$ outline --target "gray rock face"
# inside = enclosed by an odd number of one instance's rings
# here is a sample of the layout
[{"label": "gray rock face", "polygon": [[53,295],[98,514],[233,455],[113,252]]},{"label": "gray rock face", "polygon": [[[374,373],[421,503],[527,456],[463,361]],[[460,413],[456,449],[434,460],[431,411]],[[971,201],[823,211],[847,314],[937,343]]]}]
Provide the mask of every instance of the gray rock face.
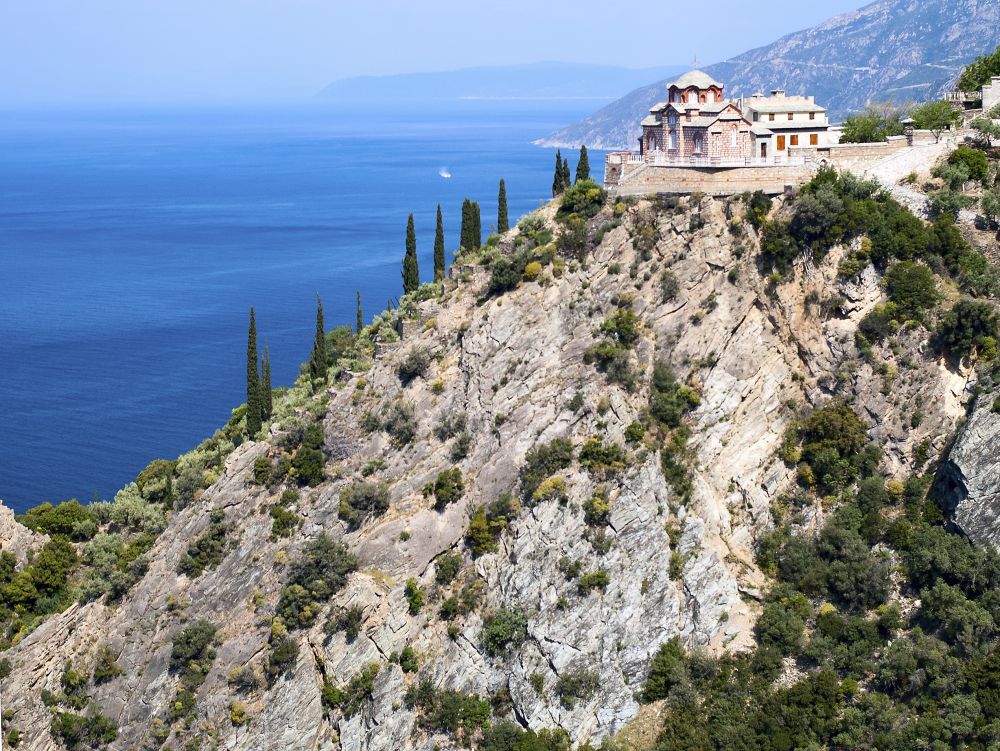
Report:
[{"label": "gray rock face", "polygon": [[[599,740],[620,730],[639,711],[635,699],[659,645],[673,637],[715,653],[751,645],[757,594],[764,580],[754,564],[753,542],[770,525],[770,501],[789,487],[793,472],[776,457],[784,432],[802,410],[843,394],[871,416],[871,437],[884,447],[887,467],[902,474],[912,468],[914,447],[930,436],[948,434],[961,414],[965,382],[924,353],[920,331],[908,333],[895,353],[881,353],[895,369],[891,400],[885,387],[890,375],[858,361],[853,344],[857,323],[884,295],[870,269],[848,284],[837,278],[838,249],[818,264],[800,263],[792,280],[772,290],[754,266],[757,237],[732,221],[740,205],[703,201],[701,229],[688,211],[658,211],[646,200],[628,208],[584,264],[568,264],[497,298],[481,300],[489,272],[468,267],[441,299],[422,303],[419,322],[404,327],[404,341],[382,348],[371,369],[331,387],[324,426],[329,457],[326,482],[304,491],[296,509],[304,522],[293,538],[272,540],[269,507],[280,493],[252,483],[253,461],[273,449],[281,430],[233,451],[219,480],[193,505],[173,514],[152,552],[149,572],[118,605],[76,605],[53,617],[8,652],[15,668],[3,694],[29,749],[55,750],[40,690],[57,690],[65,660],[90,671],[98,643],[110,645],[125,674],[93,690],[95,704],[120,726],[115,751],[143,748],[176,694],[178,678],[167,671],[172,639],[188,621],[206,617],[218,627],[218,655],[197,695],[197,718],[166,741],[179,748],[195,734],[235,751],[278,748],[294,751],[425,751],[456,748],[453,738],[425,730],[403,700],[407,689],[424,676],[440,689],[510,697],[512,717],[527,727],[564,727],[576,743]],[[472,509],[518,488],[519,472],[531,447],[561,437],[580,447],[589,436],[623,445],[626,428],[648,408],[650,375],[655,362],[664,362],[702,398],[690,417],[689,467],[694,491],[686,502],[669,488],[655,446],[630,445],[628,466],[615,477],[594,477],[577,463],[562,472],[567,498],[526,505],[513,519],[493,552],[473,558],[464,542]],[[260,675],[287,562],[321,531],[349,545],[361,564],[311,629],[292,632],[300,648],[296,668],[260,692],[239,696],[227,683],[229,671],[248,666]],[[632,392],[610,382],[583,359],[603,320],[629,301],[642,322],[631,360],[640,385]],[[389,511],[352,532],[338,517],[339,495],[375,459],[381,460],[371,477],[391,488]],[[207,527],[212,509],[221,509],[236,532],[222,564],[193,580],[175,572],[189,542]],[[528,616],[527,640],[505,657],[491,657],[480,647],[483,618],[498,608],[517,608]],[[320,694],[324,681],[343,686],[373,662],[380,665],[371,698],[350,718],[324,708]],[[411,406],[417,434],[406,447],[394,447],[386,433],[361,429],[366,415],[400,401]],[[438,512],[422,488],[452,465],[461,468],[466,489],[462,500]],[[555,692],[561,676],[579,669],[597,673],[601,690],[568,706]],[[322,630],[329,608],[353,606],[363,611],[362,631],[354,642]],[[482,606],[449,622],[437,614],[444,597],[478,581]],[[464,459],[451,458],[454,439],[440,440],[435,429],[445,417],[463,413],[471,443]],[[417,346],[433,355],[429,373],[404,386],[397,375],[398,364]],[[459,583],[446,591],[434,581],[441,555],[454,550],[464,557]],[[608,524],[588,525],[582,508],[603,484],[610,506]],[[583,590],[561,563],[576,561],[582,573],[606,572],[607,586]],[[411,577],[425,590],[425,606],[411,615],[403,591]],[[406,674],[389,658],[409,646],[419,657],[419,674]],[[639,225],[656,228],[652,249],[640,253],[632,244]],[[235,728],[230,719],[230,701],[245,703],[251,722]],[[677,295],[665,300],[659,278],[668,270],[679,280]],[[0,521],[5,546],[24,534]],[[920,426],[912,427],[911,404],[926,404]],[[516,230],[501,242],[510,251]],[[964,477],[981,477],[962,463]],[[579,393],[583,407],[566,406]],[[553,205],[539,214],[552,222]]]},{"label": "gray rock face", "polygon": [[968,420],[962,428],[939,474],[938,489],[949,502],[953,510],[953,520],[969,538],[978,543],[1000,546],[1000,413],[992,410],[994,395],[986,395],[980,398]]}]

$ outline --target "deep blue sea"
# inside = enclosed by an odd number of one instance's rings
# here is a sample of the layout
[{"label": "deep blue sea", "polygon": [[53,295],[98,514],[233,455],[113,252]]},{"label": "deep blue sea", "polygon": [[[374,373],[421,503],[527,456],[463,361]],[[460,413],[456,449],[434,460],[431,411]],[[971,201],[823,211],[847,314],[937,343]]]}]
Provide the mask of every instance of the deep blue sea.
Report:
[{"label": "deep blue sea", "polygon": [[[465,102],[354,108],[314,105],[268,109],[0,112],[0,413],[5,421],[0,450],[0,499],[18,511],[45,500],[108,498],[154,458],[175,458],[223,425],[244,394],[246,330],[249,307],[255,306],[260,344],[269,344],[275,385],[290,383],[308,354],[314,327],[315,295],[322,295],[328,327],[354,321],[355,289],[361,290],[367,320],[401,292],[400,267],[408,212],[415,214],[422,277],[430,273],[436,204],[443,204],[448,252],[456,245],[462,198],[480,200],[485,234],[495,222],[498,179],[505,177],[512,220],[536,207],[549,196],[554,156],[530,141],[596,108],[599,102]],[[590,161],[599,174],[604,156],[594,151]]]}]

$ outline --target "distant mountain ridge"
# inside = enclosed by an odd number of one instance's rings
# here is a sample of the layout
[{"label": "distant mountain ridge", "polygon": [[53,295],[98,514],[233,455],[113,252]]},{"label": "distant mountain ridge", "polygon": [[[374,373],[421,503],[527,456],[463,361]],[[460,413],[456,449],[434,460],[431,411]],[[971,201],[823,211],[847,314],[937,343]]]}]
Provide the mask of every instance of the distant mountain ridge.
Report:
[{"label": "distant mountain ridge", "polygon": [[[948,90],[965,65],[976,56],[992,50],[1000,43],[1000,0],[880,0],[856,11],[840,15],[809,29],[787,35],[775,42],[705,68],[706,72],[726,84],[726,93],[732,97],[784,88],[791,94],[811,94],[828,108],[833,122],[863,108],[868,101],[920,101],[936,97]],[[583,120],[537,141],[542,146],[574,146],[584,143],[595,148],[624,148],[633,146],[640,131],[638,123],[656,101],[662,100],[667,79],[636,89]]]},{"label": "distant mountain ridge", "polygon": [[521,65],[477,67],[448,71],[380,76],[363,76],[336,81],[319,92],[320,97],[347,101],[491,98],[545,98],[568,99],[578,98],[613,99],[623,91],[639,86],[652,79],[674,75],[684,70],[684,65],[670,65],[640,69],[616,66],[572,63],[543,62]]}]

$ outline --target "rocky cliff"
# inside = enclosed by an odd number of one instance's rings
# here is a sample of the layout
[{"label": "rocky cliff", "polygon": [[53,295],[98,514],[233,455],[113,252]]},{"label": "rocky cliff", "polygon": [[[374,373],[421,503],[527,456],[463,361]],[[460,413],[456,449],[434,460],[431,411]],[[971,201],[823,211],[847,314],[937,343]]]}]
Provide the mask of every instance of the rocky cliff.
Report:
[{"label": "rocky cliff", "polygon": [[[880,0],[856,11],[843,14],[815,27],[786,36],[769,45],[704,68],[715,79],[725,83],[728,97],[740,97],[781,88],[792,94],[814,95],[817,101],[828,108],[832,123],[865,107],[866,103],[893,100],[900,103],[933,99],[949,89],[967,63],[979,55],[992,51],[1000,42],[1000,2],[975,0],[935,0],[919,3],[908,0]],[[666,79],[632,91],[587,118],[541,139],[542,145],[615,149],[633,148],[641,131],[638,125],[653,104],[664,99]]]},{"label": "rocky cliff", "polygon": [[[557,202],[542,209],[478,258],[463,259],[439,293],[411,297],[401,311],[400,341],[380,319],[366,335],[375,340],[373,360],[345,365],[331,387],[312,396],[303,382],[281,399],[298,401],[262,435],[235,448],[193,502],[176,509],[148,554],[149,568],[119,600],[79,603],[53,615],[7,650],[12,670],[2,697],[27,749],[61,749],[50,728],[53,710],[76,695],[68,668],[88,677],[102,660],[119,666],[86,689],[90,705],[118,729],[110,748],[340,749],[355,751],[456,748],[461,744],[448,719],[428,720],[427,705],[453,700],[456,712],[489,711],[535,730],[563,728],[575,743],[597,743],[626,729],[640,711],[636,698],[658,648],[672,638],[715,653],[749,647],[764,579],[753,558],[755,541],[771,524],[771,504],[794,485],[795,470],[778,458],[784,435],[801,413],[836,398],[850,399],[883,452],[883,470],[900,479],[938,457],[965,414],[970,373],[950,367],[927,346],[928,331],[911,327],[881,351],[884,365],[860,356],[854,339],[860,322],[886,295],[871,265],[846,280],[837,270],[854,246],[836,248],[818,262],[801,258],[780,285],[757,269],[759,235],[743,218],[744,203],[694,199],[606,204],[587,223],[589,251],[573,258],[552,255]],[[683,478],[670,474],[646,425],[656,367],[670,369],[688,401],[682,427],[689,438],[674,456]],[[344,545],[355,560],[342,586],[291,593],[289,581],[305,581],[298,566],[323,534]],[[320,481],[294,492],[278,471],[313,419],[322,427]],[[971,495],[988,493],[993,464],[979,471],[966,464],[994,427],[970,423],[953,461]],[[532,246],[549,265],[530,264],[502,294],[496,287],[498,263]],[[203,620],[215,627],[214,637],[185,668],[178,645]],[[214,530],[224,530],[227,542],[201,571],[183,561]],[[5,549],[38,549],[42,540],[8,518],[0,529]],[[594,346],[620,335],[619,361],[600,372]],[[567,441],[572,451],[546,466],[538,450]],[[491,698],[486,711],[470,697]]]}]

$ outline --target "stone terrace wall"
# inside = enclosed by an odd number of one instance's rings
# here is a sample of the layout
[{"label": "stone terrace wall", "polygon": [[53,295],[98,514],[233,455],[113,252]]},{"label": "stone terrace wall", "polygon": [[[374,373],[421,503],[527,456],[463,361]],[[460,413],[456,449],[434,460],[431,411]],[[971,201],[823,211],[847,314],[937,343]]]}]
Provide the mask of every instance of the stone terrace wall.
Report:
[{"label": "stone terrace wall", "polygon": [[609,186],[609,191],[616,195],[643,195],[652,193],[685,194],[700,192],[710,196],[729,196],[759,190],[772,195],[783,193],[789,186],[798,186],[809,180],[815,172],[815,166],[807,164],[798,166],[718,168],[704,167],[672,167],[645,165],[627,165],[622,185]]}]

